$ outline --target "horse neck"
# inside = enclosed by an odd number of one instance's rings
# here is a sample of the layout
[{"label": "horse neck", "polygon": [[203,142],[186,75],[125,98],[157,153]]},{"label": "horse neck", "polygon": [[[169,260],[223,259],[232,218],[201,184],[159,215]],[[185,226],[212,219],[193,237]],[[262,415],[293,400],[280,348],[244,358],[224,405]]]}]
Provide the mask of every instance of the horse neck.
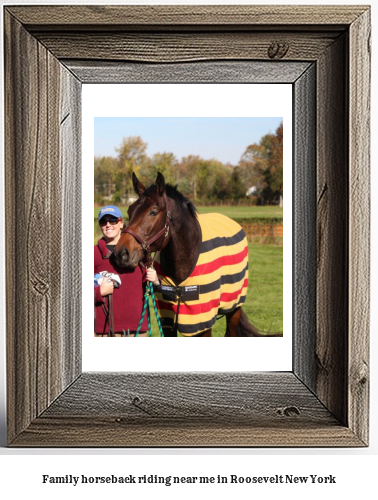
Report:
[{"label": "horse neck", "polygon": [[190,274],[197,261],[199,248],[201,237],[201,232],[198,222],[187,209],[179,207],[172,200],[172,216],[169,241],[167,245],[161,253],[161,264],[164,271],[177,285],[186,279]]}]

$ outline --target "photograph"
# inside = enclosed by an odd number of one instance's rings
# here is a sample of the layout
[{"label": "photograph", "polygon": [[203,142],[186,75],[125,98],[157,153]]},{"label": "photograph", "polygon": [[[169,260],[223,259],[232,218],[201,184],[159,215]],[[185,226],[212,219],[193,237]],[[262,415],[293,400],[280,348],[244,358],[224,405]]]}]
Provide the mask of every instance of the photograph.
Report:
[{"label": "photograph", "polygon": [[95,337],[130,337],[134,336],[191,337],[225,336],[232,337],[278,337],[283,335],[283,151],[284,143],[282,118],[126,118],[95,117],[94,122],[94,211]]}]

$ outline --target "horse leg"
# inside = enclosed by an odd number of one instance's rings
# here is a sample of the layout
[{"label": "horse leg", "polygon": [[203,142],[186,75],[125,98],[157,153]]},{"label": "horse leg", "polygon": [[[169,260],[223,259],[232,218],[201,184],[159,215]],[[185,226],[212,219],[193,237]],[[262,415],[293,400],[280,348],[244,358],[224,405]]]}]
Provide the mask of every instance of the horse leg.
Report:
[{"label": "horse leg", "polygon": [[236,337],[237,335],[237,331],[239,324],[241,316],[241,308],[238,308],[226,314],[226,330],[225,337]]}]

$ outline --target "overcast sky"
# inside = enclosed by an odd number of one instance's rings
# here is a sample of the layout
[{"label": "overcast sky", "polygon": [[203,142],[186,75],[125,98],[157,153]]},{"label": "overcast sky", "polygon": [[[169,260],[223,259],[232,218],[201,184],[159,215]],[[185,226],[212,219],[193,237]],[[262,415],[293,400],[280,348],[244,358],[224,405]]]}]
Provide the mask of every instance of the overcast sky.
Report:
[{"label": "overcast sky", "polygon": [[214,158],[224,163],[237,164],[248,145],[259,142],[261,137],[269,133],[274,133],[281,122],[282,117],[234,118],[121,118],[103,117],[94,119],[94,156],[117,156],[115,148],[120,145],[123,137],[140,136],[148,145],[147,154],[151,157],[154,153],[172,152],[178,160],[191,154],[200,156],[204,159]]}]

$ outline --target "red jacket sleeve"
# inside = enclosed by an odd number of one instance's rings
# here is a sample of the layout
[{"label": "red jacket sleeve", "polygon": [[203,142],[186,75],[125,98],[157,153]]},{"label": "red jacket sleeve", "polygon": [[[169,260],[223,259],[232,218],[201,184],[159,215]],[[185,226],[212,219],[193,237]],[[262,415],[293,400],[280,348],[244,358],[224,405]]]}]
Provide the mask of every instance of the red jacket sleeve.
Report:
[{"label": "red jacket sleeve", "polygon": [[100,303],[104,303],[105,302],[105,298],[101,295],[100,286],[98,286],[94,288],[94,303],[96,304]]}]

